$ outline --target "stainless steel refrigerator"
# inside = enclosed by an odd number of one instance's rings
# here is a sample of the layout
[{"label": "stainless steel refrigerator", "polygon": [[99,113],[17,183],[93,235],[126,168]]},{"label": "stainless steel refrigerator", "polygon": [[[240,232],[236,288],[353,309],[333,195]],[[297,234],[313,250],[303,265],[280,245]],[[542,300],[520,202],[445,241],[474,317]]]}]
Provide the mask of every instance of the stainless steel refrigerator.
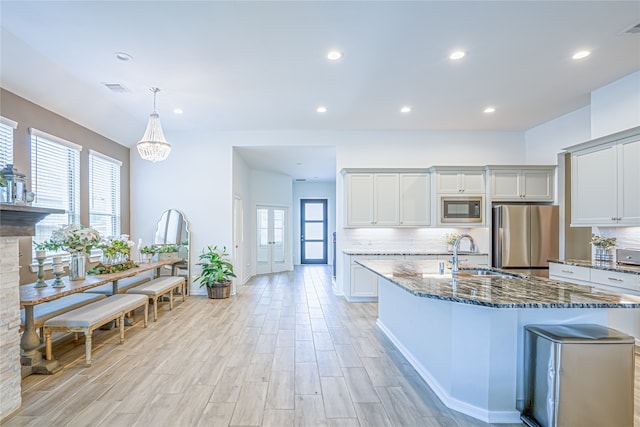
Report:
[{"label": "stainless steel refrigerator", "polygon": [[492,223],[493,237],[492,241],[493,255],[493,266],[500,268],[548,268],[548,259],[557,259],[559,252],[559,211],[557,205],[545,205],[516,204],[512,205],[497,205],[493,207]]}]

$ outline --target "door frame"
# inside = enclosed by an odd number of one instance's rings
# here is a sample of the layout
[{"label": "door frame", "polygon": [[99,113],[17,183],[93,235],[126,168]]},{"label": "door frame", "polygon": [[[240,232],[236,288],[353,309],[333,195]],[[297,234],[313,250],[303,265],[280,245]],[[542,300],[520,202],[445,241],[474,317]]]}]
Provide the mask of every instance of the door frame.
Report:
[{"label": "door frame", "polygon": [[[291,226],[292,226],[290,217],[291,213],[291,207],[286,205],[278,205],[272,204],[260,203],[255,205],[253,213],[254,218],[253,231],[255,234],[255,240],[253,243],[253,249],[255,256],[255,274],[267,274],[285,271],[292,271],[293,269],[291,257],[292,258]],[[261,271],[258,260],[257,245],[259,240],[258,231],[258,218],[257,213],[258,209],[280,210],[284,210],[284,233],[282,237],[284,246],[284,261],[281,269],[273,270],[272,248],[269,249],[270,252],[269,257],[269,271]]]},{"label": "door frame", "polygon": [[[328,258],[329,248],[328,223],[329,222],[328,213],[328,200],[325,198],[300,198],[300,207],[299,205],[300,218],[300,264],[329,264],[329,256]],[[323,237],[322,242],[324,243],[323,252],[323,258],[315,260],[307,260],[305,263],[305,244],[307,240],[304,236],[305,224],[307,222],[321,222],[319,221],[309,221],[305,220],[305,209],[304,207],[306,202],[317,203],[321,203],[323,206]],[[313,241],[320,241],[317,239],[313,239]]]}]

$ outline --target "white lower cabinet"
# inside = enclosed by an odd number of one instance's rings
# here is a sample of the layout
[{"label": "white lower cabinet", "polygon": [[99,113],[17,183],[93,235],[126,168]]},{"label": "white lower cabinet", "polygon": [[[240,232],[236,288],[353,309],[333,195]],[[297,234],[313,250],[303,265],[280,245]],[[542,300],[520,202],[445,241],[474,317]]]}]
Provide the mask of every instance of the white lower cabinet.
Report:
[{"label": "white lower cabinet", "polygon": [[616,290],[619,292],[627,292],[636,294],[640,294],[640,275],[603,270],[593,269],[591,272],[591,281],[594,286],[603,286],[607,288],[614,288],[611,290]]},{"label": "white lower cabinet", "polygon": [[377,288],[377,276],[367,269],[356,263],[356,260],[375,260],[380,258],[376,255],[345,255],[343,257],[345,269],[344,280],[344,292],[345,298],[349,301],[369,301],[376,300],[378,295]]},{"label": "white lower cabinet", "polygon": [[554,263],[549,263],[549,279],[558,280],[576,284],[590,285],[590,268],[578,266]]},{"label": "white lower cabinet", "polygon": [[566,282],[593,286],[607,291],[640,295],[640,275],[579,266],[554,263],[549,263],[549,278]]}]

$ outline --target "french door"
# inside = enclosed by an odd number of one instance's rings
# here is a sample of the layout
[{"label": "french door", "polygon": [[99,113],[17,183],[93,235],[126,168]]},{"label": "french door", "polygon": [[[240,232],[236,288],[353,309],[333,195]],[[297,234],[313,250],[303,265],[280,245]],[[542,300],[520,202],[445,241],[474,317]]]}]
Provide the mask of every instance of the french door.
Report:
[{"label": "french door", "polygon": [[287,256],[289,249],[286,244],[288,232],[286,227],[287,221],[288,209],[283,207],[263,206],[258,206],[256,211],[257,215],[257,228],[256,269],[256,274],[265,274],[286,271],[289,263],[286,262]]},{"label": "french door", "polygon": [[301,199],[300,210],[300,216],[301,220],[300,229],[301,246],[300,250],[301,258],[301,264],[327,264],[328,260],[328,255],[327,208],[327,200],[321,199]]}]

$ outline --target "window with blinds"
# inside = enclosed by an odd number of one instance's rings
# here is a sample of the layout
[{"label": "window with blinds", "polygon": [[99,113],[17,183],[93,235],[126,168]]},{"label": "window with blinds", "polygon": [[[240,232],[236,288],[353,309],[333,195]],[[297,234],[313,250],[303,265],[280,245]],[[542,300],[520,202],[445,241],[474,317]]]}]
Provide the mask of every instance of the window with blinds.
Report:
[{"label": "window with blinds", "polygon": [[97,230],[102,236],[120,236],[120,174],[121,162],[94,151],[90,151],[89,158],[89,204],[90,226]]},{"label": "window with blinds", "polygon": [[42,242],[49,239],[53,230],[67,224],[79,223],[80,217],[80,153],[82,148],[78,145],[35,129],[31,129],[31,187],[35,195],[33,206],[60,209],[66,212],[62,214],[51,214],[36,224],[34,242]]},{"label": "window with blinds", "polygon": [[13,132],[17,127],[17,123],[13,121],[0,116],[0,169],[2,169],[5,165],[9,164],[13,164]]}]

